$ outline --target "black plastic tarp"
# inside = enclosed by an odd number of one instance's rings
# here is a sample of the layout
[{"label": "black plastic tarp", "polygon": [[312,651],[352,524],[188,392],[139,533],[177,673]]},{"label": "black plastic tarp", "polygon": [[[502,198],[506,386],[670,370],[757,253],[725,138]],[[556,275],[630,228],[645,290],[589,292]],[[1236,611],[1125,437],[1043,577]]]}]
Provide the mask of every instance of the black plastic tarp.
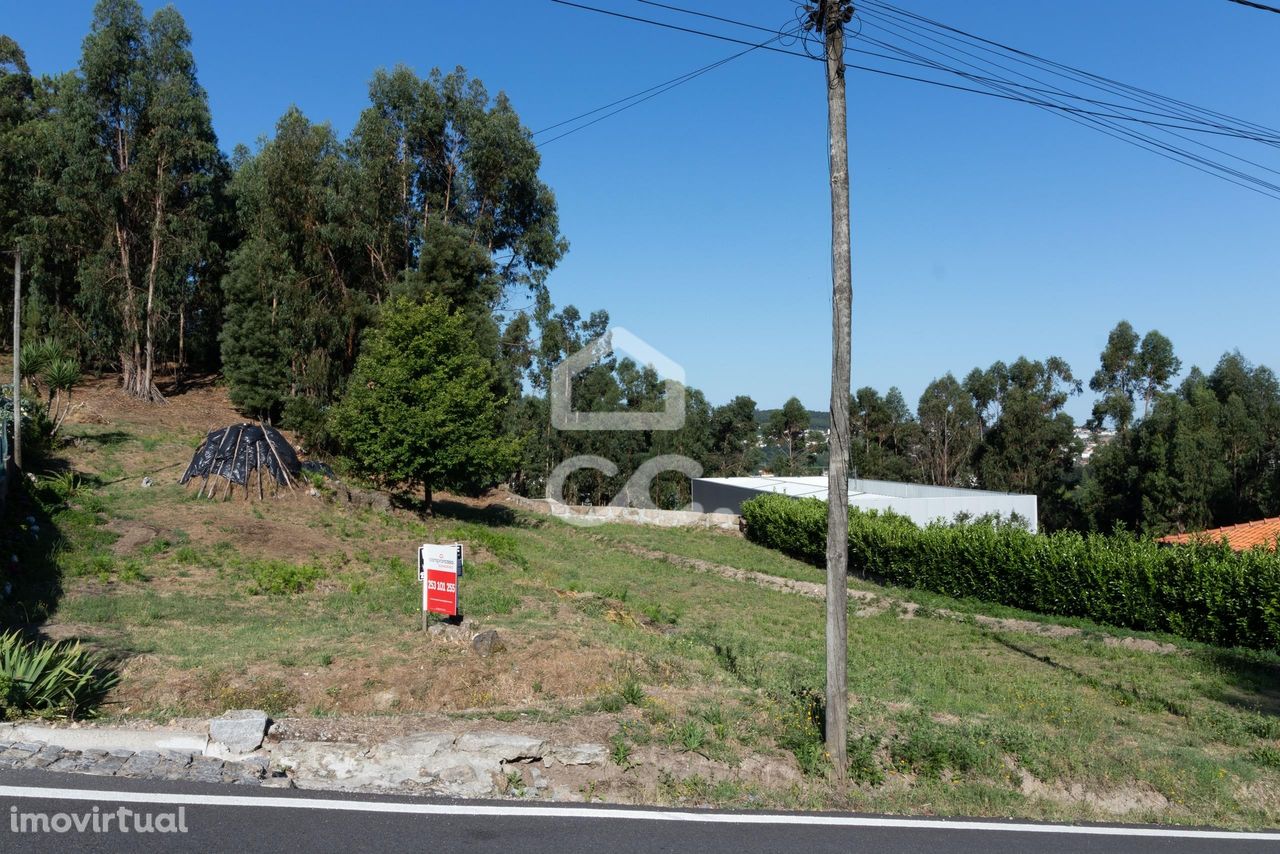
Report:
[{"label": "black plastic tarp", "polygon": [[234,484],[248,488],[252,477],[258,472],[259,484],[268,476],[279,486],[293,486],[299,475],[302,466],[289,442],[276,430],[270,426],[245,423],[212,430],[196,451],[190,464],[182,476],[181,483],[185,484],[194,478],[222,477]]}]

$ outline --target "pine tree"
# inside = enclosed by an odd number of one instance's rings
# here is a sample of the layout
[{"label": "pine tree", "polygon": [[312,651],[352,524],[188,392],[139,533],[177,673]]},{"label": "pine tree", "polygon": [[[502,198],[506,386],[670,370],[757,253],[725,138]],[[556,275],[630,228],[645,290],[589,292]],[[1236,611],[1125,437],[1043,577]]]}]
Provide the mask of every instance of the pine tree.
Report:
[{"label": "pine tree", "polygon": [[434,489],[473,489],[494,484],[507,475],[519,451],[514,442],[500,433],[504,402],[493,395],[493,368],[466,332],[466,320],[460,313],[451,313],[442,298],[428,298],[419,304],[402,297],[385,305],[377,324],[366,333],[357,362],[342,400],[330,410],[329,430],[363,473],[384,482],[416,485],[423,490],[426,508],[430,511]]}]

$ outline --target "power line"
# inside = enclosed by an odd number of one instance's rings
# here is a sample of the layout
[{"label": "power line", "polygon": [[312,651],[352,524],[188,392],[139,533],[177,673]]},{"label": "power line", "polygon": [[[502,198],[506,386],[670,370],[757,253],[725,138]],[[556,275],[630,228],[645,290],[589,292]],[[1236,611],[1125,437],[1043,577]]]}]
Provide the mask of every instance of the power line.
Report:
[{"label": "power line", "polygon": [[1233,2],[1244,6],[1280,14],[1280,8],[1270,6],[1249,0],[1229,0],[1229,2]]},{"label": "power line", "polygon": [[762,48],[785,35],[779,32],[772,39],[755,45],[710,64],[631,95],[534,132],[534,136],[564,125],[569,124],[620,104],[626,104],[593,120],[537,144],[539,148],[585,129],[610,117],[643,103],[752,52]]},{"label": "power line", "polygon": [[[1280,200],[1280,186],[1266,180],[1185,150],[1135,130],[1118,126],[1108,120],[1089,116],[1064,114],[1064,118],[1084,125],[1158,155],[1275,199]],[[933,64],[939,69],[971,79],[968,73],[904,49],[886,44],[886,46],[899,51],[910,57]],[[1010,90],[1005,84],[1017,85],[997,75],[995,83],[985,84],[1009,94]],[[1047,103],[1034,104],[1047,109],[1060,108],[1064,105],[1052,98],[1046,98]],[[1195,143],[1232,157],[1236,156],[1201,143]],[[934,48],[936,53],[955,59],[953,55]],[[978,67],[964,60],[957,61],[974,69]],[[1170,131],[1164,131],[1183,139],[1188,139]],[[906,37],[907,41],[919,45],[914,39]],[[1267,169],[1251,161],[1246,162]]]},{"label": "power line", "polygon": [[1049,59],[982,37],[879,0],[864,0],[864,4],[886,10],[893,14],[910,18],[929,26],[984,45],[983,49],[993,53],[999,53],[991,48],[996,48],[1020,62],[1045,70],[1046,65],[1053,73],[1109,91],[1115,91],[1107,87],[1115,87],[1134,94],[1125,97],[1143,96],[1253,128],[1273,136],[1280,135],[1280,131],[1169,97]]},{"label": "power line", "polygon": [[[1039,95],[1055,93],[1073,100],[1094,105],[1125,110],[1178,121],[1192,121],[1204,127],[1190,125],[1170,124],[1158,122],[1144,122],[1156,126],[1166,127],[1216,135],[1236,137],[1280,146],[1280,131],[1276,131],[1257,125],[1253,125],[1260,133],[1255,133],[1214,122],[1210,122],[1187,115],[1185,111],[1177,113],[1145,109],[1092,98],[1062,90],[1055,87],[1051,90],[1003,80],[1005,84]],[[636,0],[636,2],[681,13],[710,19],[757,31],[778,34],[777,30],[760,25],[707,13],[653,0]],[[944,83],[930,79],[895,73],[884,69],[854,64],[848,66],[873,73],[974,93],[994,96],[996,94],[984,89],[976,89]],[[938,68],[930,63],[878,52],[860,49],[846,46],[846,53],[854,53],[920,67]],[[716,38],[715,34],[689,28],[678,27],[646,19],[575,4],[569,4],[617,16]],[[1139,117],[1102,113],[1081,109],[1074,109],[1054,104],[1056,108],[1085,115],[1094,115],[1133,122],[1143,122]],[[1007,100],[1019,100],[1025,103],[1051,106],[1046,102],[1038,102],[1034,99],[1025,99],[1012,97]],[[976,82],[990,83],[997,82],[990,78],[969,76]],[[887,9],[898,9],[886,3],[877,3],[867,0],[873,5],[883,6]],[[919,18],[912,13],[901,10],[901,14]],[[1165,99],[1175,103],[1182,103],[1169,99]],[[1007,48],[1013,52],[1018,49]],[[937,24],[941,28],[947,25]]]},{"label": "power line", "polygon": [[[1201,133],[1214,133],[1271,144],[1280,140],[1280,132],[1068,66],[974,35],[877,0],[865,0],[869,4],[937,28],[1011,53],[1014,60],[1099,88],[1154,106],[1167,103],[1171,112],[1159,113],[1126,105],[1098,101],[1055,87],[1048,88],[1030,87],[1002,76],[973,75],[892,44],[870,39],[900,56],[872,55],[901,62],[904,55],[912,64],[960,76],[985,88],[974,88],[853,63],[845,63],[849,68],[905,80],[1030,104],[1059,114],[1072,121],[1210,175],[1280,200],[1280,186],[1142,133],[1113,123],[1119,121],[1144,125],[1268,171],[1275,170],[1173,132],[1173,128]],[[551,0],[559,4],[676,31],[810,59],[820,59],[812,55],[770,46],[770,42],[787,35],[772,29],[652,0],[637,0],[645,4],[775,34],[775,38],[758,45],[732,37],[565,0]],[[1193,122],[1204,127],[1159,122],[1135,116],[1089,110],[1065,104],[1058,97]],[[652,92],[646,97],[614,112],[620,112],[709,71],[722,61],[631,96]],[[1247,125],[1270,138],[1200,118],[1206,115]],[[981,60],[1044,86],[1049,84],[988,60]],[[962,64],[978,68],[965,60],[958,60]],[[609,117],[605,115],[583,127]],[[981,49],[998,53],[987,46]],[[932,51],[949,55],[932,47]]]},{"label": "power line", "polygon": [[756,48],[750,48],[725,58],[677,76],[668,80],[575,116],[545,127],[533,132],[534,137],[564,125],[569,124],[615,106],[668,86],[678,85],[700,74],[718,67],[731,60],[744,55]]},{"label": "power line", "polygon": [[[809,59],[817,59],[807,54],[776,47],[755,44],[749,41],[641,17],[630,15],[615,11],[564,0],[550,0],[554,3],[636,22],[644,23],[664,28],[746,46],[767,50],[773,52]],[[767,30],[776,34],[777,30]]]},{"label": "power line", "polygon": [[759,25],[752,24],[724,17],[651,0],[635,0],[642,4],[718,21],[753,30],[767,32],[775,32],[769,28]]},{"label": "power line", "polygon": [[[1173,112],[1145,109],[1141,107],[1096,99],[1074,93],[1025,74],[1000,63],[984,59],[969,51],[958,48],[954,48],[965,55],[1007,71],[1037,84],[1041,87],[1028,86],[1001,78],[1004,82],[1008,82],[1022,90],[1043,94],[1052,94],[1092,104],[1175,120],[1192,121],[1203,126],[1168,125],[1193,131],[1238,137],[1273,145],[1280,144],[1280,131],[1273,131],[1257,126],[1259,132],[1252,132],[1196,117],[1185,110]],[[1009,56],[952,36],[945,32],[941,32],[923,27],[907,19],[883,16],[873,11],[864,11],[872,20],[883,19],[882,27],[906,27],[934,44],[942,44],[931,36],[937,35],[966,46],[974,47],[978,49],[1020,62],[1041,71],[1047,71],[1069,79],[1077,79],[1053,70],[1020,59],[1016,56]],[[1140,97],[1139,103],[1146,103],[1150,106],[1159,106],[1159,102]],[[1094,86],[1133,99],[1133,97],[1112,88]],[[864,35],[864,39],[877,43],[875,39]],[[986,82],[992,82],[991,78],[979,78]]]},{"label": "power line", "polygon": [[[1280,172],[1267,166],[1231,153],[1175,132],[1176,131],[1165,128],[1163,132],[1175,137],[1255,167],[1280,175]],[[978,59],[978,61],[1004,69],[1016,75],[1035,82],[1043,83],[1037,79],[1013,70],[1003,65],[984,60],[971,53],[961,50],[962,54]],[[949,53],[944,49],[930,48],[907,35],[903,35],[899,32],[899,37],[926,50],[931,50],[940,55],[953,59],[958,59],[954,55]],[[968,73],[944,64],[938,64],[939,68],[960,76],[972,79]],[[1015,86],[1020,84],[997,75],[995,79],[996,84],[1005,83]],[[903,51],[907,55],[928,62],[934,61],[909,51]],[[963,60],[958,60],[961,64],[977,70],[982,70],[982,67]],[[886,43],[871,39],[875,43],[880,44],[889,49],[901,51],[902,49]],[[1248,180],[1253,180],[1251,176],[1246,175],[1235,170],[1230,170],[1235,174]],[[1051,87],[1058,93],[1067,94],[1057,87]],[[1051,98],[1047,98],[1054,104],[1061,103]],[[936,40],[923,36],[938,45]],[[1137,134],[1145,139],[1151,139],[1145,135]],[[1102,122],[1108,126],[1115,127],[1108,122]],[[1229,167],[1215,167],[1214,168],[1228,169]],[[1187,156],[1196,157],[1188,152]],[[865,34],[862,38],[868,38]]]},{"label": "power line", "polygon": [[[1082,120],[1097,129],[1107,127],[1124,137],[1130,143],[1183,163],[1204,172],[1202,166],[1228,181],[1243,186],[1247,184],[1249,188],[1269,196],[1280,191],[1280,186],[1250,174],[1183,149],[1174,144],[1170,144],[1135,130],[1121,127],[1106,119],[1092,118],[1082,115],[1080,119],[1071,118],[1078,122]],[[1280,174],[1280,172],[1272,168],[1176,132],[1159,123],[1161,132],[1214,152],[1274,174]],[[983,59],[968,51],[960,50],[964,55],[977,59],[987,65],[993,65],[1011,72],[1026,79],[1041,83],[1042,81],[1013,70],[1002,64]],[[954,55],[937,48],[929,48],[909,36],[898,31],[898,35],[911,43],[941,55],[956,59]],[[880,42],[864,34],[863,38],[890,48],[899,50],[911,57],[930,62],[934,61],[910,51]],[[968,73],[944,64],[938,64],[939,68],[973,80],[974,78]],[[1022,85],[997,74],[996,81],[1016,86]],[[1261,139],[1251,135],[1244,136],[1269,144],[1275,144],[1272,140]],[[975,69],[980,67],[961,59],[959,63]],[[933,22],[939,27],[955,32],[960,32],[941,23]],[[936,44],[942,44],[925,33],[922,37]],[[873,0],[868,1],[873,5],[889,7],[889,4],[877,3]],[[996,89],[1008,92],[1006,87],[994,83]],[[1052,87],[1055,91],[1071,95],[1059,87]],[[1047,100],[1055,104],[1061,104],[1050,96]],[[925,20],[911,13],[904,13],[910,17]],[[881,24],[881,26],[893,27],[893,23]],[[872,19],[878,17],[875,13],[871,12]],[[975,36],[974,40],[987,41]],[[912,27],[918,33],[920,28]],[[1164,96],[1155,96],[1165,100]],[[1193,110],[1201,110],[1193,106]],[[994,85],[990,82],[984,85]],[[1027,56],[1032,55],[1021,52]],[[1052,62],[1047,60],[1041,60],[1045,62]],[[1108,135],[1116,135],[1108,132]]]}]

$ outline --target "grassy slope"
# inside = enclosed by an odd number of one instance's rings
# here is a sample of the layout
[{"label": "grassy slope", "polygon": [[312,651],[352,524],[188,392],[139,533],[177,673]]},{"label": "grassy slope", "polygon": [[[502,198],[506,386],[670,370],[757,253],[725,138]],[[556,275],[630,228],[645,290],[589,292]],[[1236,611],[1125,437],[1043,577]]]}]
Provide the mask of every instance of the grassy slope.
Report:
[{"label": "grassy slope", "polygon": [[[857,784],[845,799],[822,784],[811,700],[821,686],[823,613],[821,602],[687,570],[627,551],[628,543],[790,578],[819,580],[818,570],[726,534],[610,526],[587,530],[517,513],[500,522],[457,504],[431,521],[345,509],[304,497],[264,503],[198,501],[172,482],[181,468],[163,470],[150,490],[138,487],[140,475],[183,461],[194,445],[188,431],[133,425],[77,426],[71,464],[92,478],[53,519],[67,542],[57,557],[66,592],[46,629],[52,636],[81,636],[120,656],[125,676],[109,714],[160,717],[255,704],[292,715],[432,711],[510,719],[522,711],[553,720],[601,710],[619,713],[615,751],[659,743],[736,763],[753,753],[793,753],[816,773],[803,785],[778,789],[671,779],[666,786],[671,800],[1054,818],[1108,818],[1249,826],[1280,825],[1280,659],[1273,655],[1218,650],[1172,639],[1179,650],[1168,656],[1104,645],[1095,634],[1059,639],[992,630],[967,621],[884,612],[850,620],[850,685]],[[417,584],[407,562],[417,542],[455,540],[470,546],[463,602],[468,613],[513,638],[512,650],[497,663],[427,640],[417,630]],[[908,591],[900,595],[928,606],[1002,615],[1010,612]],[[126,533],[145,524],[156,536],[123,550],[107,527]],[[254,592],[298,581],[297,567],[308,567],[295,594]]]}]

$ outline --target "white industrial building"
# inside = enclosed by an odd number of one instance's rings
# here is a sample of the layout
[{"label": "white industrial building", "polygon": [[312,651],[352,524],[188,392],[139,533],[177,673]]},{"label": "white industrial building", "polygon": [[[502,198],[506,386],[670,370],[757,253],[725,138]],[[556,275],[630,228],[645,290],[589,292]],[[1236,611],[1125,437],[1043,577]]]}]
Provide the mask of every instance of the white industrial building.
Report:
[{"label": "white industrial building", "polygon": [[[864,510],[888,510],[911,519],[921,526],[937,521],[951,522],[959,516],[977,517],[995,513],[1006,519],[1015,514],[1026,522],[1033,533],[1037,530],[1037,496],[980,490],[862,479],[849,479],[849,507]],[[828,493],[826,476],[793,477],[757,476],[753,477],[698,478],[692,479],[692,500],[701,511],[739,514],[743,502],[763,494],[780,494],[795,498],[808,497],[826,500]]]}]

